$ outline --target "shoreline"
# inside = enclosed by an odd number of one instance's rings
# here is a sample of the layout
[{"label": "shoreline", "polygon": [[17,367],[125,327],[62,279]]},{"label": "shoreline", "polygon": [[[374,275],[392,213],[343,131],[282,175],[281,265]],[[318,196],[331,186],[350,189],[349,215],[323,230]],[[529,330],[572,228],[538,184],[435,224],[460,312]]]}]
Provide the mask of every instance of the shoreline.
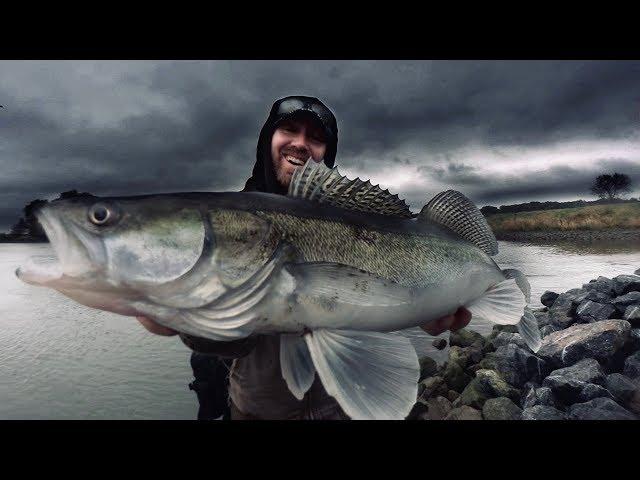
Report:
[{"label": "shoreline", "polygon": [[500,231],[494,232],[497,240],[512,241],[553,241],[562,240],[589,241],[607,240],[626,241],[640,241],[640,229],[609,229],[605,230],[542,230],[520,231]]}]

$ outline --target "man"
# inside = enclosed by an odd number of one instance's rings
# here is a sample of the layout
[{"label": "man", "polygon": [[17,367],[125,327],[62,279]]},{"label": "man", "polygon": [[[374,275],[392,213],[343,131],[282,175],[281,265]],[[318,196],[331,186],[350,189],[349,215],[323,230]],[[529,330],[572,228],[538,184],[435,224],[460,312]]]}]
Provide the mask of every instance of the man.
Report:
[{"label": "man", "polygon": [[[202,414],[203,398],[219,394],[227,388],[220,374],[221,361],[216,356],[235,359],[230,370],[229,383],[232,419],[348,419],[334,398],[328,395],[317,376],[312,386],[300,402],[290,392],[281,374],[279,356],[279,336],[258,335],[236,342],[214,342],[181,335],[182,340],[193,349],[192,364],[206,365],[208,361],[211,378],[200,378],[208,386],[207,394],[199,394]],[[276,101],[260,133],[257,148],[256,163],[243,191],[259,191],[286,195],[294,170],[308,161],[324,162],[328,167],[333,167],[337,150],[338,132],[335,116],[321,101],[313,97],[291,96]],[[471,313],[462,307],[455,313],[423,327],[430,335],[438,335],[449,329],[456,330],[467,325],[471,318]],[[174,335],[178,333],[159,325],[146,318],[138,317],[142,324],[151,332],[162,335]],[[199,373],[194,366],[195,384],[199,381]],[[223,415],[218,410],[210,414],[209,418]],[[199,352],[209,353],[205,361]]]}]

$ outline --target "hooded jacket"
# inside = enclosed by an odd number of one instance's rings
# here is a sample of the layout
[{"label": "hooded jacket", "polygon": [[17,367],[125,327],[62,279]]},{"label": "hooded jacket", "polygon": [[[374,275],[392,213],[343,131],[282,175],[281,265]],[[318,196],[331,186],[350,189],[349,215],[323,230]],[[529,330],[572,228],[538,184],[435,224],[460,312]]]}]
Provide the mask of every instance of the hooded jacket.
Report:
[{"label": "hooded jacket", "polygon": [[[280,365],[280,337],[276,335],[257,335],[221,346],[219,342],[200,341],[192,337],[182,336],[184,342],[196,350],[234,358],[229,377],[229,391],[232,402],[232,419],[344,419],[348,418],[336,402],[325,390],[317,376],[312,386],[302,400],[297,400],[291,393],[282,377]],[[322,124],[326,137],[326,151],[323,161],[329,168],[333,167],[337,150],[338,132],[336,120],[332,112],[317,98],[304,96],[289,96],[275,102],[260,133],[256,151],[256,162],[251,175],[242,191],[259,191],[268,193],[287,194],[286,190],[277,181],[271,157],[271,139],[278,125],[284,120],[297,115],[310,115]]]}]

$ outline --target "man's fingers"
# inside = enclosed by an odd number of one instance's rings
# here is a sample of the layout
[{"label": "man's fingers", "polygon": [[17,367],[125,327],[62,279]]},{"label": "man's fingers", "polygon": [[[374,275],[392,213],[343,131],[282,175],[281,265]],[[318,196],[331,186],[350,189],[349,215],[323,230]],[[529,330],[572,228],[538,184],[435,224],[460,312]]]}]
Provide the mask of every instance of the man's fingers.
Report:
[{"label": "man's fingers", "polygon": [[136,319],[143,325],[145,329],[152,333],[163,336],[173,336],[178,334],[179,332],[176,331],[163,326],[146,317],[142,316],[137,316]]},{"label": "man's fingers", "polygon": [[450,329],[452,325],[455,321],[455,315],[448,315],[450,316],[443,317],[435,321],[421,327],[424,331],[431,335],[436,336]]}]

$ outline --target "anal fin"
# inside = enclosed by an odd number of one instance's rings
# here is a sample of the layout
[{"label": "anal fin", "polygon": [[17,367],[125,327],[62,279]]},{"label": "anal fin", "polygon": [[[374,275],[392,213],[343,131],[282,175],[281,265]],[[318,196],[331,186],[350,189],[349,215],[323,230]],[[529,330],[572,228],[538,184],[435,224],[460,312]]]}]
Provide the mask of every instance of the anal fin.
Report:
[{"label": "anal fin", "polygon": [[289,388],[292,393],[298,400],[302,399],[313,383],[315,376],[315,368],[306,343],[304,339],[301,335],[293,334],[280,334],[280,362],[282,375]]},{"label": "anal fin", "polygon": [[408,415],[416,400],[417,394],[417,386],[420,370],[417,355],[409,339],[402,336],[375,332],[319,329],[305,335],[305,339],[318,374],[327,392],[336,399],[344,411],[353,419],[389,419],[402,420]]}]

